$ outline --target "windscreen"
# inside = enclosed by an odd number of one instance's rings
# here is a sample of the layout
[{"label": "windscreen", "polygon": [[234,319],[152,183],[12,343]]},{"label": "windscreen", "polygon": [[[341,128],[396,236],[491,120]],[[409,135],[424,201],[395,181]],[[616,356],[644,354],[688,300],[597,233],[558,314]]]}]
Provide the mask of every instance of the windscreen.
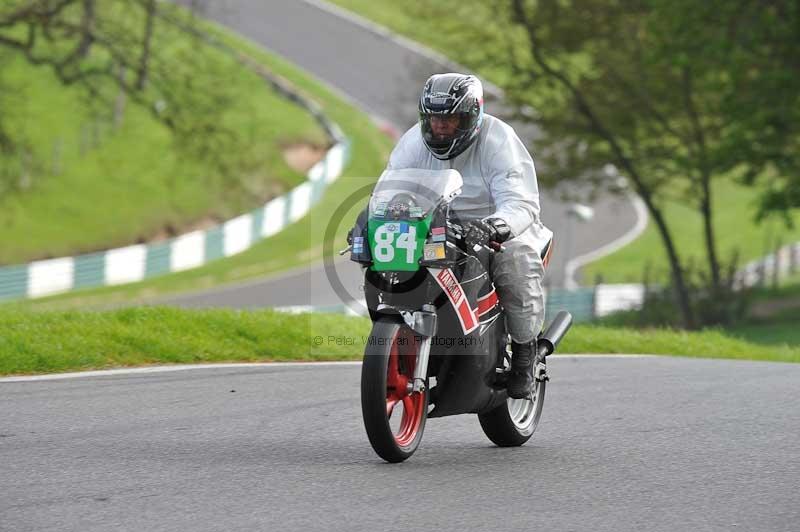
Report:
[{"label": "windscreen", "polygon": [[383,172],[373,191],[369,205],[370,217],[391,220],[399,220],[420,219],[425,217],[437,206],[444,201],[449,201],[459,193],[463,183],[462,178],[458,171],[450,169],[445,170],[402,169]]}]

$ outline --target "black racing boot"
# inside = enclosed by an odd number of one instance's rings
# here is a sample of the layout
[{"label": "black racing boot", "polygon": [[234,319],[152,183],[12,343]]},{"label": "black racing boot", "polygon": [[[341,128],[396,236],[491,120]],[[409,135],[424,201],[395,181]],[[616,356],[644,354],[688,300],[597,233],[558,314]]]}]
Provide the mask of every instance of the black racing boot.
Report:
[{"label": "black racing boot", "polygon": [[520,344],[512,341],[512,356],[510,372],[507,387],[507,393],[509,397],[517,399],[527,398],[530,394],[533,383],[534,358],[535,356],[536,340]]}]

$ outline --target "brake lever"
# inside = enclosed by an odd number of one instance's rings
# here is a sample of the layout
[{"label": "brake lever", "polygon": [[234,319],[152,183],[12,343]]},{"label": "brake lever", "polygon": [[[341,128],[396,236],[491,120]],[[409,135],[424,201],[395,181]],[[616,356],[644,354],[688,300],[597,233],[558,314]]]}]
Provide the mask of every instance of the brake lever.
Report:
[{"label": "brake lever", "polygon": [[350,245],[348,245],[348,247],[338,252],[339,255],[341,256],[352,250],[352,244]]}]

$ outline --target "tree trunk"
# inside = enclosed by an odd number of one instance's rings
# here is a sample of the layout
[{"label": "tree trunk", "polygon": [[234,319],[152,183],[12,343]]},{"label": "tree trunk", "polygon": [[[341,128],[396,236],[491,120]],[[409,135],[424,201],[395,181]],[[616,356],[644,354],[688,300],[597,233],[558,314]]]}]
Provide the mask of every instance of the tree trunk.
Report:
[{"label": "tree trunk", "polygon": [[151,50],[151,46],[153,34],[157,8],[156,0],[146,0],[146,15],[144,39],[143,38],[142,49],[136,83],[136,89],[140,91],[144,89],[147,82]]},{"label": "tree trunk", "polygon": [[115,129],[118,129],[122,126],[127,98],[127,94],[123,88],[125,85],[126,79],[126,69],[122,64],[118,68],[118,81],[119,91],[116,98],[114,106],[113,124]]},{"label": "tree trunk", "polygon": [[683,81],[682,86],[686,111],[692,125],[693,135],[695,140],[701,190],[700,207],[700,212],[702,216],[707,259],[710,272],[712,294],[716,293],[721,286],[719,261],[717,256],[715,238],[713,227],[712,210],[711,174],[706,142],[706,135],[698,108],[695,104],[693,97],[694,93],[693,74],[690,66],[684,66],[682,70]]},{"label": "tree trunk", "polygon": [[627,175],[634,183],[637,193],[643,200],[656,225],[666,249],[684,327],[688,329],[696,328],[696,322],[689,298],[688,290],[679,258],[672,237],[661,212],[654,204],[651,192],[637,169],[635,164],[628,156],[614,133],[603,123],[586,96],[570,79],[563,71],[548,62],[543,55],[534,21],[527,14],[524,0],[512,0],[511,8],[517,22],[525,29],[532,58],[541,70],[543,75],[565,88],[572,96],[578,110],[588,121],[592,134],[606,141],[615,157],[619,167],[625,169]]},{"label": "tree trunk", "polygon": [[86,59],[89,55],[92,44],[94,40],[95,18],[95,0],[83,0],[83,13],[81,25],[82,38],[77,51],[78,56],[82,59]]},{"label": "tree trunk", "polygon": [[15,143],[4,127],[2,123],[0,123],[0,153],[7,155],[13,153],[16,145]]},{"label": "tree trunk", "polygon": [[701,213],[703,220],[704,235],[707,259],[712,281],[712,289],[715,293],[721,285],[720,274],[720,267],[716,248],[716,244],[713,224],[711,203],[712,201],[709,176],[703,175],[702,182],[703,196],[701,200]]},{"label": "tree trunk", "polygon": [[[663,244],[666,250],[670,266],[671,274],[677,298],[682,317],[683,327],[687,329],[695,329],[697,325],[693,310],[690,303],[689,293],[684,274],[673,239],[665,221],[662,213],[653,203],[649,193],[639,188],[638,192],[656,225]],[[638,181],[634,178],[634,182]]]}]

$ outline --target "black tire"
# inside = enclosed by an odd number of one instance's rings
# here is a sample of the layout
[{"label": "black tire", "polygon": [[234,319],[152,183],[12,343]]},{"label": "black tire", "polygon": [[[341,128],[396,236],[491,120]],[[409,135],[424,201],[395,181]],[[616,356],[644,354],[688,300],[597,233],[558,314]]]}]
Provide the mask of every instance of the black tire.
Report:
[{"label": "black tire", "polygon": [[[412,374],[417,357],[417,343],[413,332],[403,324],[387,318],[382,318],[374,323],[364,355],[361,379],[361,392],[362,414],[367,435],[371,445],[377,454],[386,461],[395,463],[404,461],[414,453],[420,443],[427,417],[428,401],[427,389],[422,393],[406,394],[404,384]],[[392,428],[393,415],[401,403],[403,411],[398,430]],[[396,376],[390,380],[389,372]],[[394,355],[395,361],[390,361]]]},{"label": "black tire", "polygon": [[502,447],[521,446],[531,438],[538,424],[542,411],[546,386],[546,382],[534,381],[534,387],[530,399],[509,399],[498,407],[484,414],[478,414],[479,421],[486,436],[495,444]]}]

